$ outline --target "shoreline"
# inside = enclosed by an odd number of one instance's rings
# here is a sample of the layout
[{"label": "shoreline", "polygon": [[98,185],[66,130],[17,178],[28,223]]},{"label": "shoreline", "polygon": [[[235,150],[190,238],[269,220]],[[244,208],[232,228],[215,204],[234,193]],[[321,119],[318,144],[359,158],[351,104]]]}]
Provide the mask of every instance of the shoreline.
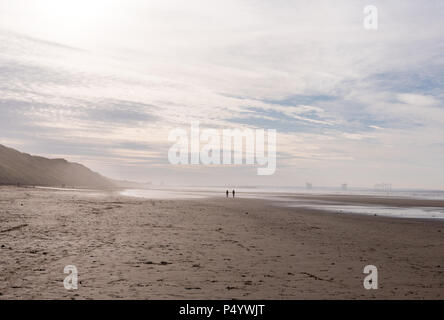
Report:
[{"label": "shoreline", "polygon": [[[440,221],[444,221],[444,200],[440,200],[423,198],[414,198],[395,196],[375,196],[356,194],[315,194],[293,193],[258,193],[238,191],[236,198],[245,199],[266,200],[267,202],[274,203],[276,207],[291,208],[297,208],[305,210],[311,210],[323,212],[353,214],[392,217],[406,219],[427,219]],[[120,195],[142,199],[167,199],[171,200],[200,199],[214,199],[225,198],[222,192],[187,189],[183,190],[175,189],[164,189],[156,188],[154,189],[129,189],[120,192]]]}]

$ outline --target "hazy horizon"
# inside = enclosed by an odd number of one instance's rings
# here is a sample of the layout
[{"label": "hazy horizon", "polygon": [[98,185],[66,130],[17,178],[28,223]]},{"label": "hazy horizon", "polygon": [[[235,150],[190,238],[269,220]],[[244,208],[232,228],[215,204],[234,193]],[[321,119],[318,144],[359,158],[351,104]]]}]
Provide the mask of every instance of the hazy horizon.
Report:
[{"label": "hazy horizon", "polygon": [[[444,38],[444,3],[439,1],[336,1],[278,1],[279,5],[265,1],[227,1],[210,4],[204,1],[191,1],[45,0],[0,0],[0,144],[33,154],[79,162],[109,178],[170,185],[304,186],[307,181],[316,186],[334,187],[346,183],[351,187],[370,187],[379,183],[391,183],[394,188],[444,189],[444,142]],[[257,176],[255,166],[173,166],[168,162],[169,132],[178,127],[188,130],[192,121],[200,121],[202,128],[277,129],[277,166],[274,176]],[[371,31],[363,29],[364,7],[369,3],[378,7],[379,29]]]}]

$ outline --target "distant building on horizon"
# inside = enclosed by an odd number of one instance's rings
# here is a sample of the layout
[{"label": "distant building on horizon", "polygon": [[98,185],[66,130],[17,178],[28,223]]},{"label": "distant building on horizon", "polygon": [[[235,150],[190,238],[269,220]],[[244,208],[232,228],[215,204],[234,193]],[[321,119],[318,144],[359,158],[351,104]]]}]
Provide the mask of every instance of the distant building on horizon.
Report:
[{"label": "distant building on horizon", "polygon": [[375,185],[375,191],[382,192],[390,193],[392,190],[392,184],[390,183],[380,183]]}]

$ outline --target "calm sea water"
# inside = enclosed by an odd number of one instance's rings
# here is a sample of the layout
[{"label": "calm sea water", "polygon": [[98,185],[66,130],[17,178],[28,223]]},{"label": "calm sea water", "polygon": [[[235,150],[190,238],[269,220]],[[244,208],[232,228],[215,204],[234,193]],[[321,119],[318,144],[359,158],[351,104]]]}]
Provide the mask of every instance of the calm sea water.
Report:
[{"label": "calm sea water", "polygon": [[[444,200],[444,191],[436,190],[395,190],[390,193],[368,189],[356,189],[344,191],[332,188],[323,188],[308,190],[301,188],[287,188],[283,187],[261,188],[254,188],[247,187],[243,188],[236,188],[236,197],[243,198],[254,198],[267,199],[280,206],[301,207],[335,212],[340,213],[351,213],[381,216],[413,218],[439,219],[444,221],[444,207],[402,207],[379,205],[362,205],[343,203],[334,204],[315,200],[306,201],[306,200],[288,198],[287,196],[293,194],[328,195],[326,194],[343,195],[362,195],[380,197],[390,197],[414,199]],[[169,187],[171,188],[151,189],[132,189],[121,192],[123,196],[140,197],[150,199],[195,199],[211,197],[225,197],[226,188],[220,187]]]}]

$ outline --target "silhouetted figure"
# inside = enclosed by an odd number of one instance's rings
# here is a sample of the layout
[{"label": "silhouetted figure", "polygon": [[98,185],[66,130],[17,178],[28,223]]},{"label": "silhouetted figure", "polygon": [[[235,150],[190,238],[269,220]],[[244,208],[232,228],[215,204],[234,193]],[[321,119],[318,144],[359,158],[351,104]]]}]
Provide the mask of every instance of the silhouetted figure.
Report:
[{"label": "silhouetted figure", "polygon": [[235,190],[232,191],[233,198],[235,198]]},{"label": "silhouetted figure", "polygon": [[226,190],[226,195],[227,199],[229,196],[229,192],[230,191]]}]

